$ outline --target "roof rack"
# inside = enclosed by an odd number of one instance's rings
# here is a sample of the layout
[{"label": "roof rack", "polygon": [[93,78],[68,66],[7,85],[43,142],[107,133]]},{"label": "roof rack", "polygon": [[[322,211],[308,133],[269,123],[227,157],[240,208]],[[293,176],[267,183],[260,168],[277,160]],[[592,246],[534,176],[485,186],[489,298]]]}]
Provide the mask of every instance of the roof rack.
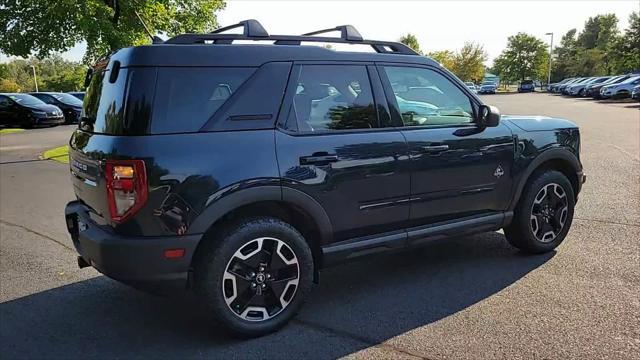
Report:
[{"label": "roof rack", "polygon": [[[295,35],[269,35],[265,29],[257,20],[249,19],[240,22],[236,24],[220,28],[210,33],[204,34],[181,34],[167,40],[164,44],[203,44],[211,42],[214,44],[232,44],[234,40],[274,41],[274,45],[301,45],[302,42],[311,42],[334,43],[357,44],[370,45],[377,53],[390,53],[412,55],[420,55],[404,44],[396,42],[369,40],[364,40],[359,32],[351,25],[344,25],[312,32],[297,36]],[[321,37],[316,35],[334,31],[340,31],[340,37]],[[222,32],[239,27],[243,27],[243,34],[230,34]]]}]

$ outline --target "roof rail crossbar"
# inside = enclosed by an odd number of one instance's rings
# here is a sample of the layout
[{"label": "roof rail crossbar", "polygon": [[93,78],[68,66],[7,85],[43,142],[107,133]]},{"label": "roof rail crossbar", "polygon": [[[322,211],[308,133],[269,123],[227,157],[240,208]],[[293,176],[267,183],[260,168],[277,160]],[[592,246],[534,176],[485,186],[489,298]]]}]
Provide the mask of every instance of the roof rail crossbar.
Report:
[{"label": "roof rail crossbar", "polygon": [[311,36],[331,32],[336,31],[340,31],[341,35],[341,38],[350,41],[363,41],[362,35],[358,32],[354,26],[350,25],[343,25],[333,28],[319,30],[303,34],[303,36]]},{"label": "roof rail crossbar", "polygon": [[249,19],[238,22],[239,23],[216,29],[210,34],[219,34],[225,31],[241,27],[243,28],[243,35],[247,37],[268,37],[269,35],[265,28],[258,21],[254,19]]}]

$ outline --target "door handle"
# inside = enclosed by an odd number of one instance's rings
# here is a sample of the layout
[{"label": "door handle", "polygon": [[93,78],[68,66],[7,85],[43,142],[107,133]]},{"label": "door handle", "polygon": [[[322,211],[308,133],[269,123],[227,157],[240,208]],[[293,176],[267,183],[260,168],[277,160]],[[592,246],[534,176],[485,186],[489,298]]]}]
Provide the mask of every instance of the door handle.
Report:
[{"label": "door handle", "polygon": [[445,144],[443,145],[437,145],[423,146],[422,149],[424,152],[432,154],[436,154],[447,150],[449,149],[449,146]]},{"label": "door handle", "polygon": [[326,152],[317,152],[310,156],[304,156],[299,159],[301,165],[328,165],[329,163],[336,162],[339,160],[338,156],[334,154],[330,154]]}]

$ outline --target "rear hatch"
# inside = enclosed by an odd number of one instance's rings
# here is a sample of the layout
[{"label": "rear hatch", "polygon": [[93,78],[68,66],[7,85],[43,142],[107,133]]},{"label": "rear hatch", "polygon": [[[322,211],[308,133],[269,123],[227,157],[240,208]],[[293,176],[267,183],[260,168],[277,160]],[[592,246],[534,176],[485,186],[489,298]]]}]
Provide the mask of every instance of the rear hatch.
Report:
[{"label": "rear hatch", "polygon": [[[166,158],[187,148],[204,128],[213,131],[224,130],[228,127],[249,126],[253,128],[262,123],[266,128],[273,127],[273,120],[267,117],[249,121],[236,121],[236,112],[244,116],[250,107],[253,114],[274,113],[273,109],[264,109],[260,106],[279,108],[279,102],[256,102],[252,91],[262,91],[278,81],[284,87],[290,65],[268,63],[257,72],[255,67],[220,66],[173,66],[127,65],[128,49],[120,51],[94,68],[87,88],[80,124],[70,139],[70,167],[73,186],[77,197],[92,210],[92,217],[96,222],[113,225],[124,223],[126,219],[118,219],[118,209],[131,204],[137,222],[152,215],[150,207],[136,208],[138,201],[148,195],[140,192],[168,185],[158,180],[167,170],[159,167],[157,158]],[[118,198],[117,186],[137,197],[133,200],[124,195]],[[140,216],[135,215],[140,209]]]}]

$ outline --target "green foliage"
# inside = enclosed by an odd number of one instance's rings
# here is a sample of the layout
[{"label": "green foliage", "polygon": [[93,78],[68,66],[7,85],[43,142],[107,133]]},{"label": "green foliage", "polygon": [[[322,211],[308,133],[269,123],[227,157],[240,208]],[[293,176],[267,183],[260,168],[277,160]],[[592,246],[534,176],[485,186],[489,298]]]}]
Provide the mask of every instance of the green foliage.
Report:
[{"label": "green foliage", "polygon": [[18,89],[13,91],[35,91],[35,85],[32,66],[35,67],[36,75],[38,83],[38,90],[43,91],[60,91],[64,92],[82,90],[87,67],[78,63],[65,60],[58,55],[40,60],[35,58],[31,58],[27,60],[21,59],[16,59],[0,65],[0,84],[6,84],[13,83],[17,85]]},{"label": "green foliage", "polygon": [[564,78],[574,76],[590,76],[620,74],[640,69],[640,17],[636,11],[629,16],[629,26],[621,36],[617,28],[618,18],[613,14],[598,15],[587,19],[583,31],[579,33],[573,29],[563,36],[559,46],[555,48],[552,69],[552,81],[558,81]]},{"label": "green foliage", "polygon": [[478,82],[482,80],[484,76],[485,68],[484,63],[487,59],[487,54],[482,45],[468,41],[455,55],[453,61],[453,66],[451,71],[463,81],[469,81]]},{"label": "green foliage", "polygon": [[420,49],[418,41],[415,35],[408,33],[400,38],[399,41],[400,42],[408,46],[420,54],[422,54],[422,52]]},{"label": "green foliage", "polygon": [[541,69],[548,58],[548,53],[546,44],[541,40],[531,35],[524,33],[519,33],[509,37],[507,47],[494,61],[494,69],[503,79],[515,81],[522,80],[526,78],[537,78],[541,72]]},{"label": "green foliage", "polygon": [[214,12],[225,7],[225,0],[3,0],[0,15],[0,26],[5,29],[0,34],[0,51],[6,54],[25,58],[35,53],[38,57],[45,57],[53,53],[67,50],[83,39],[87,44],[86,62],[90,62],[103,55],[123,47],[147,43],[150,41],[143,26],[136,16],[136,11],[153,33],[162,33],[170,36],[187,32],[204,32],[212,30],[218,25]]},{"label": "green foliage", "polygon": [[0,92],[9,93],[18,92],[20,91],[20,87],[15,81],[8,79],[0,79]]},{"label": "green foliage", "polygon": [[439,51],[428,53],[427,56],[439,62],[443,66],[452,72],[454,66],[455,54],[453,51],[447,50],[442,50],[444,51]]}]

